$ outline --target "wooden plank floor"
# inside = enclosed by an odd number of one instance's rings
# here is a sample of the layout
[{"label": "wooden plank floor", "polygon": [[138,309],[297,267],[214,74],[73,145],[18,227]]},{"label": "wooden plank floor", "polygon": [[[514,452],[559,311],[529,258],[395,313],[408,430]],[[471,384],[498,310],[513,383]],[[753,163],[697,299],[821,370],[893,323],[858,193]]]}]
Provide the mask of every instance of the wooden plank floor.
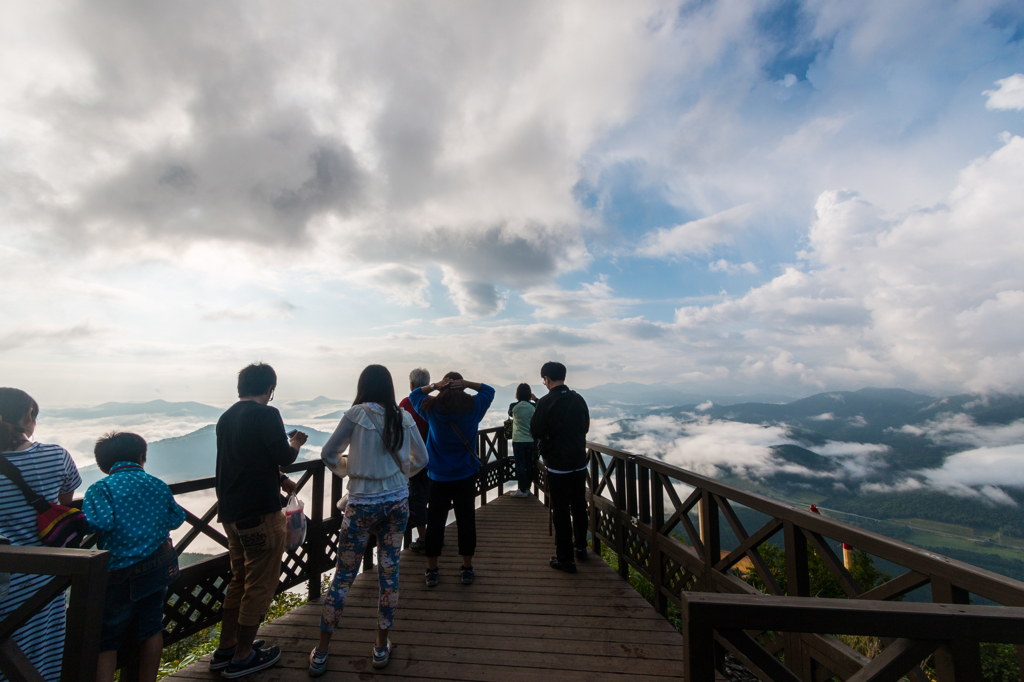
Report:
[{"label": "wooden plank floor", "polygon": [[[440,585],[431,589],[424,585],[425,558],[406,549],[401,558],[400,602],[391,636],[394,647],[389,667],[377,672],[369,663],[376,622],[378,588],[375,572],[360,573],[350,591],[340,625],[334,636],[325,680],[332,682],[381,676],[401,680],[536,680],[550,675],[552,680],[681,680],[681,638],[678,632],[604,562],[591,554],[589,562],[580,562],[577,575],[566,575],[547,566],[555,545],[548,533],[548,510],[536,499],[514,499],[505,495],[477,510],[478,546],[474,560],[476,582],[464,587],[459,580],[455,524],[447,527],[445,553],[440,559]],[[260,636],[283,649],[282,660],[275,668],[244,678],[256,681],[307,679],[308,655],[318,639],[319,603],[310,603],[260,629]],[[180,678],[221,679],[210,673],[205,660],[173,675]]]}]

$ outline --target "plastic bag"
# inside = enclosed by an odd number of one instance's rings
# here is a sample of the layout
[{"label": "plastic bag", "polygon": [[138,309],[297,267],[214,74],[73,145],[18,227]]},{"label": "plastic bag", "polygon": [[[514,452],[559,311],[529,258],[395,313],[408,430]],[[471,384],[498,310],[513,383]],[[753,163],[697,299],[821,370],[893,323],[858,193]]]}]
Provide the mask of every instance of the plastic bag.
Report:
[{"label": "plastic bag", "polygon": [[304,513],[304,504],[293,493],[288,499],[285,509],[286,523],[286,550],[290,551],[296,549],[301,546],[305,539],[307,527],[307,522]]}]

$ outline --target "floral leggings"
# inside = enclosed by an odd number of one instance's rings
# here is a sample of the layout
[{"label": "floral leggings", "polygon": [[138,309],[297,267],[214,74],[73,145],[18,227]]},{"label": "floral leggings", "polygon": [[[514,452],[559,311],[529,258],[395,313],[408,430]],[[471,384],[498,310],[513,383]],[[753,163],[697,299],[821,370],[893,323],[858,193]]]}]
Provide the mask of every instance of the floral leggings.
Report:
[{"label": "floral leggings", "polygon": [[392,627],[399,597],[399,559],[409,514],[408,498],[394,502],[371,504],[349,504],[346,508],[339,538],[337,568],[324,603],[320,625],[321,632],[333,632],[341,616],[347,594],[358,572],[371,530],[376,529],[378,541],[378,557],[377,568],[380,591],[378,615],[378,627],[385,630]]}]

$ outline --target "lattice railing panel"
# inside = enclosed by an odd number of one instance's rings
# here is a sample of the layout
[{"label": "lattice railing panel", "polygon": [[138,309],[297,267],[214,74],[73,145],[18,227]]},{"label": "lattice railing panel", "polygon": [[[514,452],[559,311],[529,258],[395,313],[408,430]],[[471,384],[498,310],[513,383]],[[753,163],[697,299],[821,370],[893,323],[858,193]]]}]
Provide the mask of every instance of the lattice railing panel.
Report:
[{"label": "lattice railing panel", "polygon": [[606,538],[611,545],[616,545],[618,541],[618,526],[614,521],[613,517],[599,508],[596,512],[597,518],[597,531]]},{"label": "lattice railing panel", "polygon": [[663,554],[662,557],[662,585],[673,594],[678,597],[682,591],[686,591],[695,588],[697,584],[696,576],[691,573],[683,566],[668,556]]},{"label": "lattice railing panel", "polygon": [[168,591],[164,612],[165,641],[176,641],[188,635],[211,626],[220,620],[220,614],[227,587],[231,579],[230,567],[225,565],[222,569],[205,575],[196,581],[184,584],[179,580]]},{"label": "lattice railing panel", "polygon": [[638,534],[636,530],[632,528],[627,528],[626,532],[624,552],[627,556],[639,566],[648,571],[650,570],[650,547],[648,542]]}]

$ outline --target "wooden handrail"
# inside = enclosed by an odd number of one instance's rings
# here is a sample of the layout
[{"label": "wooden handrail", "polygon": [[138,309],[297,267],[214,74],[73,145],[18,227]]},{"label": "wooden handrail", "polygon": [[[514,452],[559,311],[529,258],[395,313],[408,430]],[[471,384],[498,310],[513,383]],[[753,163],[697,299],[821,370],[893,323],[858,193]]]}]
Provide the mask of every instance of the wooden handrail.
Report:
[{"label": "wooden handrail", "polygon": [[[935,604],[968,605],[972,593],[1004,605],[1005,618],[1021,617],[1016,607],[1024,607],[1024,583],[777,501],[653,459],[595,443],[588,443],[590,522],[596,552],[606,543],[618,556],[620,572],[626,578],[632,568],[655,586],[655,608],[667,615],[669,601],[684,608],[686,599],[698,592],[731,593],[742,599],[755,599],[759,609],[771,610],[781,597],[766,597],[729,569],[745,557],[773,596],[783,593],[758,549],[776,535],[782,538],[789,598],[801,603],[816,602],[809,590],[809,555],[814,552],[850,598],[851,611],[876,614],[880,618],[891,612],[912,613],[919,607],[901,603],[878,608],[875,599],[897,599],[910,591],[929,584]],[[834,675],[842,679],[873,679],[874,669],[890,658],[901,663],[916,657],[914,665],[934,651],[939,680],[981,679],[979,641],[1005,641],[986,639],[986,630],[971,631],[975,621],[962,621],[950,644],[889,646],[877,666],[831,636],[845,632],[817,620],[819,625],[780,634],[770,645],[733,632],[715,634],[717,645],[692,653],[714,669],[726,649],[756,669],[759,662],[770,667],[777,651],[783,651],[786,673],[768,675],[772,679],[815,680]],[[829,539],[846,544],[906,568],[906,572],[881,585],[859,585],[829,543]],[[769,517],[761,527],[748,532],[732,505],[739,505]],[[723,518],[740,542],[723,553],[720,525]],[[675,489],[676,483],[694,488],[684,502]],[[689,546],[672,535],[679,526],[689,539]],[[925,618],[947,611],[922,611]],[[691,512],[698,511],[697,527],[690,518]],[[889,663],[889,672],[903,664]],[[780,629],[787,622],[774,621]]]},{"label": "wooden handrail", "polygon": [[[689,682],[709,682],[715,679],[714,658],[706,653],[722,645],[737,655],[761,680],[792,682],[804,679],[758,645],[748,631],[830,632],[836,634],[884,637],[896,640],[849,680],[896,680],[909,673],[928,655],[966,636],[977,642],[1024,644],[1024,609],[1013,607],[887,602],[854,600],[703,593],[688,593],[682,598],[684,659],[684,677]],[[955,679],[980,680],[971,669],[969,661],[961,659],[954,662],[960,667]]]},{"label": "wooden handrail", "polygon": [[62,664],[61,682],[92,682],[95,678],[100,634],[103,612],[103,594],[106,585],[109,554],[105,551],[14,546],[0,546],[0,572],[55,576],[0,622],[0,670],[10,680],[42,680],[41,676],[9,635],[28,619],[50,603],[66,586],[70,586],[70,599],[66,613],[67,633]]}]

